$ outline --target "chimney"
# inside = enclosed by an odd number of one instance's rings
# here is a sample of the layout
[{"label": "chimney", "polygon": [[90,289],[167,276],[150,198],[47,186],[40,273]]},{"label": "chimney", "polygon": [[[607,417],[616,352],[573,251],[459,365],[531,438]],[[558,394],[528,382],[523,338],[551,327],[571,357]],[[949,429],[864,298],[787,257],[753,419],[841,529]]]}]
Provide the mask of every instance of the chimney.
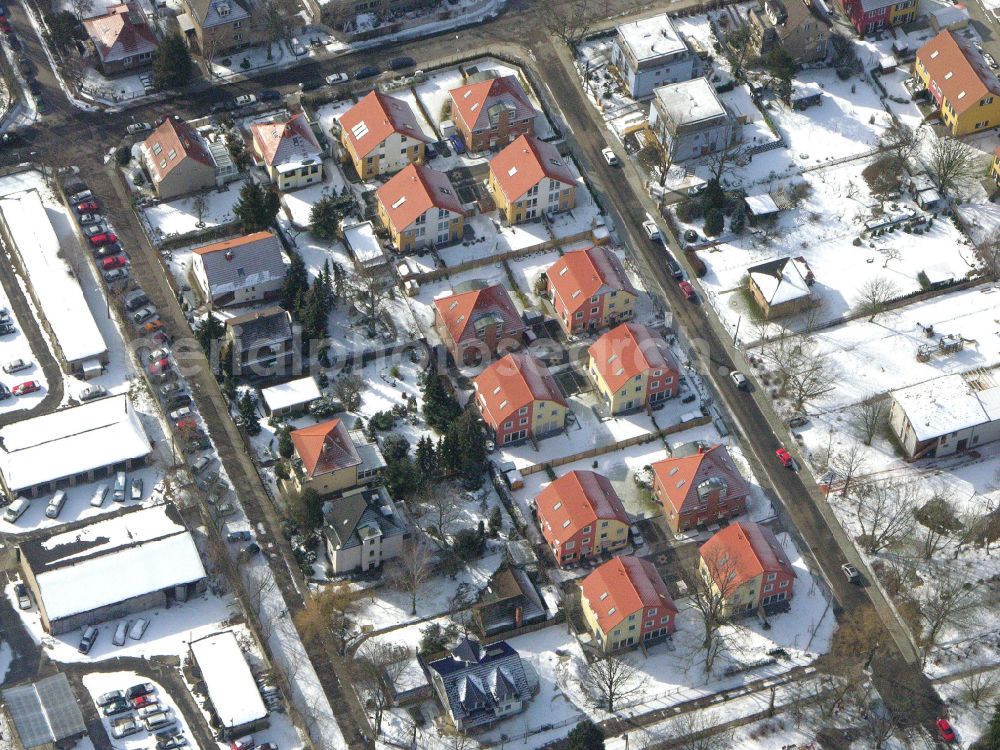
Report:
[{"label": "chimney", "polygon": [[523,608],[519,606],[515,608],[515,627],[518,628],[522,627],[523,619]]},{"label": "chimney", "polygon": [[232,261],[234,257],[234,255],[231,249],[227,249],[225,252],[224,256],[227,261]]}]

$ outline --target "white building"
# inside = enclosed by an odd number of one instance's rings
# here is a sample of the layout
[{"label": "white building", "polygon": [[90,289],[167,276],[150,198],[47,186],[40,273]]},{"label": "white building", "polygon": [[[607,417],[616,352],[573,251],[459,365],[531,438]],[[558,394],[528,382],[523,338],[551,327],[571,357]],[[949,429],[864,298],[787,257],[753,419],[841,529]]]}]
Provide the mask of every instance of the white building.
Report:
[{"label": "white building", "polygon": [[378,239],[371,221],[366,221],[343,226],[342,231],[345,242],[358,269],[372,270],[387,265],[388,260]]},{"label": "white building", "polygon": [[58,488],[84,483],[144,464],[152,453],[152,447],[139,418],[127,395],[122,394],[16,422],[0,429],[0,481],[8,498],[17,495],[34,497],[51,492]]},{"label": "white building", "polygon": [[712,85],[706,78],[697,78],[692,80],[660,87],[655,90],[653,104],[650,110],[650,125],[675,163],[713,153],[729,145],[734,139],[734,121]]},{"label": "white building", "polygon": [[407,526],[384,488],[356,488],[333,501],[324,519],[323,533],[329,558],[335,575],[359,570],[364,571],[379,567],[383,561],[395,558],[401,554],[404,541],[409,537]]},{"label": "white building", "polygon": [[262,231],[253,234],[212,243],[195,248],[192,253],[190,274],[206,303],[211,307],[220,307],[272,300],[280,296],[286,272],[280,239],[271,231]]},{"label": "white building", "polygon": [[30,281],[27,287],[39,312],[42,325],[46,328],[65,367],[73,374],[87,378],[99,376],[108,362],[108,348],[92,314],[75,273],[65,259],[68,248],[64,251],[50,221],[44,204],[37,190],[33,189],[4,197],[0,202],[4,225],[24,274]]},{"label": "white building", "polygon": [[221,739],[228,740],[262,729],[268,725],[268,713],[253,675],[233,630],[226,630],[192,641],[189,647],[193,660],[201,674],[210,701],[221,726]]},{"label": "white building", "polygon": [[273,416],[278,416],[306,409],[314,401],[318,400],[322,395],[314,378],[310,375],[299,379],[264,388],[261,391],[266,413]]},{"label": "white building", "polygon": [[651,96],[655,88],[668,84],[691,80],[699,71],[698,59],[666,13],[618,26],[612,53],[612,62],[619,70],[632,96],[639,99]]},{"label": "white building", "polygon": [[977,371],[963,375],[959,374],[947,375],[893,392],[890,414],[890,426],[910,459],[942,457],[977,447],[1000,438],[1000,386],[989,371]]}]

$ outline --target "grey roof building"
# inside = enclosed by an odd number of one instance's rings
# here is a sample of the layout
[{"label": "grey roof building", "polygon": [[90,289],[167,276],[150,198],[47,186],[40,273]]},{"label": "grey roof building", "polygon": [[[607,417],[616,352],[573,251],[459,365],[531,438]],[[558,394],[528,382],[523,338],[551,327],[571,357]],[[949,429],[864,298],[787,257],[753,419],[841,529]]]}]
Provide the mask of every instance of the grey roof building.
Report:
[{"label": "grey roof building", "polygon": [[249,235],[209,244],[194,249],[191,264],[191,276],[206,303],[211,307],[251,303],[274,299],[279,296],[286,273],[281,244],[275,233],[264,231]]},{"label": "grey roof building", "polygon": [[706,78],[696,78],[689,81],[663,86],[655,90],[653,102],[650,112],[650,125],[673,160],[677,162],[709,154],[728,146],[734,138],[734,121],[712,85]]},{"label": "grey roof building", "polygon": [[297,352],[297,326],[293,326],[290,314],[280,307],[272,306],[226,320],[226,336],[231,345],[231,355],[233,362],[233,372],[235,376],[250,375],[260,378],[291,375]]},{"label": "grey roof building", "polygon": [[358,570],[365,571],[378,566],[385,560],[398,557],[402,550],[403,543],[409,536],[408,528],[385,489],[379,488],[358,488],[329,503],[330,508],[324,515],[324,525],[322,530],[329,558],[336,574]]},{"label": "grey roof building", "polygon": [[38,747],[51,747],[56,744],[86,736],[87,732],[82,714],[66,675],[60,672],[33,683],[21,685],[4,690],[2,696],[5,708],[13,723],[21,747],[28,749]]},{"label": "grey roof building", "polygon": [[463,638],[447,657],[431,662],[427,666],[435,691],[457,729],[461,731],[488,727],[505,718],[521,712],[538,690],[538,677],[531,665],[524,662],[516,650],[503,640],[484,646],[471,638]]}]

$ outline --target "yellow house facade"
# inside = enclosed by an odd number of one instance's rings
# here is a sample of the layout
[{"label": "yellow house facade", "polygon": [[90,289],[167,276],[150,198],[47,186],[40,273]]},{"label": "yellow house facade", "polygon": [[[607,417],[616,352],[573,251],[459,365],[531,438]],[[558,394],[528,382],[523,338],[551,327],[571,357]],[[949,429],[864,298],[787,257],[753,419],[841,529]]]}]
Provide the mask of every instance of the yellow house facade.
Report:
[{"label": "yellow house facade", "polygon": [[576,186],[545,178],[534,185],[517,200],[510,201],[501,186],[501,181],[491,169],[488,186],[500,215],[511,225],[538,218],[542,213],[567,211],[575,207]]},{"label": "yellow house facade", "polygon": [[425,160],[425,144],[421,141],[417,141],[399,133],[394,133],[381,142],[371,151],[363,155],[358,153],[354,142],[342,132],[340,141],[356,171],[362,180],[369,180],[384,174],[391,174],[412,163],[423,164]]},{"label": "yellow house facade", "polygon": [[[763,579],[759,576],[749,580],[744,583],[733,588],[725,599],[724,610],[724,616],[728,618],[738,613],[754,607],[760,596],[760,586]],[[722,596],[722,590],[715,582],[705,558],[701,557],[699,561],[699,572],[705,581],[709,583],[713,594],[717,597]]]},{"label": "yellow house facade", "polygon": [[955,137],[1000,126],[1000,81],[987,65],[978,50],[964,45],[947,28],[922,46],[917,52],[914,64],[914,74],[928,91],[939,111],[944,124]]},{"label": "yellow house facade", "polygon": [[569,210],[575,206],[576,188],[576,176],[556,147],[529,135],[522,135],[497,154],[489,163],[489,177],[487,183],[500,215],[511,225],[536,219],[545,214]]},{"label": "yellow house facade", "polygon": [[993,156],[989,172],[990,175],[998,187],[1000,187],[1000,147],[998,147]]},{"label": "yellow house facade", "polygon": [[341,116],[334,129],[341,147],[342,160],[351,162],[361,179],[366,180],[385,174],[392,174],[402,170],[411,164],[423,164],[425,157],[425,144],[427,137],[420,128],[413,111],[407,102],[378,91],[371,91]]},{"label": "yellow house facade", "polygon": [[641,618],[641,610],[637,610],[625,616],[621,624],[613,628],[605,634],[601,628],[597,614],[591,607],[587,596],[581,596],[582,611],[589,631],[595,635],[599,635],[602,648],[606,651],[614,649],[612,645],[627,641],[629,637],[635,639],[638,635]]},{"label": "yellow house facade", "polygon": [[445,210],[445,215],[439,217],[439,209],[433,208],[424,212],[414,222],[400,230],[396,228],[389,216],[389,208],[378,202],[378,216],[381,223],[389,232],[392,246],[400,253],[406,253],[430,244],[444,245],[461,240],[464,229],[464,215]]}]

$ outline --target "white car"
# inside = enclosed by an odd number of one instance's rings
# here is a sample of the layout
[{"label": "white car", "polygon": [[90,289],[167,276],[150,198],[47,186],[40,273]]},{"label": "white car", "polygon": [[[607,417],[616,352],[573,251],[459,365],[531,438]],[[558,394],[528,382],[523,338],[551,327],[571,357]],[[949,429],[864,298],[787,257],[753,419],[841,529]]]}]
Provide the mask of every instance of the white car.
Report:
[{"label": "white car", "polygon": [[730,378],[738,390],[747,390],[749,384],[746,377],[741,373],[735,370],[730,372]]},{"label": "white car", "polygon": [[257,103],[257,97],[252,94],[244,94],[236,97],[234,101],[237,107],[242,107],[251,105]]},{"label": "white car", "polygon": [[989,66],[994,70],[998,68],[998,64],[993,56],[986,52],[983,52],[982,56]]},{"label": "white car", "polygon": [[10,374],[19,372],[32,368],[32,363],[20,358],[8,362],[3,365],[3,372]]},{"label": "white car", "polygon": [[602,149],[602,154],[604,158],[608,165],[612,166],[616,166],[620,163],[618,157],[610,147],[606,147]]},{"label": "white car", "polygon": [[647,220],[643,222],[643,228],[650,240],[658,241],[662,238],[658,227],[653,219],[647,215]]},{"label": "white car", "polygon": [[348,74],[341,72],[337,72],[329,75],[324,78],[325,82],[329,85],[333,85],[345,82],[349,80]]},{"label": "white car", "polygon": [[145,132],[152,130],[152,126],[147,122],[136,122],[128,125],[126,130],[129,135]]}]

